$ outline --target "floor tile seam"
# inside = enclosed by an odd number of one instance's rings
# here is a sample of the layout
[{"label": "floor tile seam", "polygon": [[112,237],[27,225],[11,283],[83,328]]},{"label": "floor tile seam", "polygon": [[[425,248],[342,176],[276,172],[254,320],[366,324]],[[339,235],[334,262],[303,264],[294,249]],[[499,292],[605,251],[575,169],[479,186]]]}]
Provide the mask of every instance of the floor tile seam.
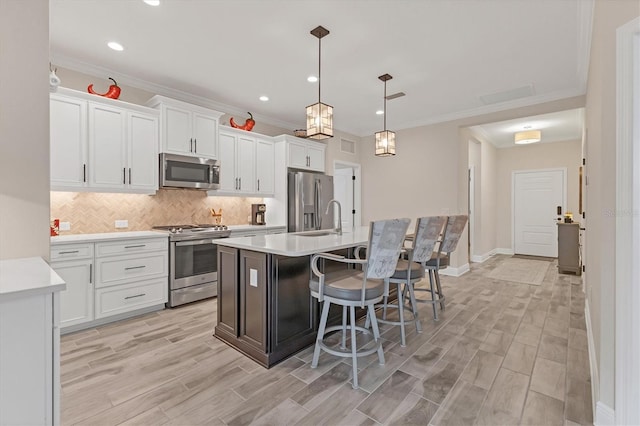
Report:
[{"label": "floor tile seam", "polygon": [[369,416],[357,408],[355,408],[351,411],[356,411],[372,421],[376,424],[379,425],[384,424],[379,422],[373,418]]}]

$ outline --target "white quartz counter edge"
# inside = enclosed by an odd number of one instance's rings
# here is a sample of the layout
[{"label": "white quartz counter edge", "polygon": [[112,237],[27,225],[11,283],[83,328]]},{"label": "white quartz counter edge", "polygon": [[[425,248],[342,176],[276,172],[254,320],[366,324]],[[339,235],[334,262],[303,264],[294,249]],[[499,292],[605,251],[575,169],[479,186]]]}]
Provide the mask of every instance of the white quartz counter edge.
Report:
[{"label": "white quartz counter edge", "polygon": [[76,234],[51,237],[51,245],[69,243],[75,243],[90,242],[105,241],[117,239],[155,238],[167,238],[169,234],[165,231],[131,231],[127,232],[98,233],[92,234]]},{"label": "white quartz counter edge", "polygon": [[24,297],[61,291],[66,289],[66,284],[58,274],[48,265],[46,261],[39,257],[4,260],[0,260],[0,301]]},{"label": "white quartz counter edge", "polygon": [[342,235],[335,234],[323,236],[303,236],[296,233],[271,234],[248,237],[226,238],[213,240],[213,242],[219,245],[230,247],[293,257],[304,256],[366,244],[369,236],[369,227],[357,227],[352,230],[344,231]]}]

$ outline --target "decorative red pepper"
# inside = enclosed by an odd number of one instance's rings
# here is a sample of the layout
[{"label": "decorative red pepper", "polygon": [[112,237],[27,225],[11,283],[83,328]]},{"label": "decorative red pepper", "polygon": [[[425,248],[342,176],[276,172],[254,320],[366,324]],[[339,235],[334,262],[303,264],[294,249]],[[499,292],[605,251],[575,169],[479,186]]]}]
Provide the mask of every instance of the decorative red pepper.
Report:
[{"label": "decorative red pepper", "polygon": [[98,93],[93,90],[93,84],[89,85],[87,90],[91,94],[102,96],[108,98],[114,99],[118,99],[120,95],[121,91],[121,89],[117,84],[117,83],[114,79],[109,77],[109,80],[113,81],[114,84],[110,85],[109,88],[107,92],[103,94]]},{"label": "decorative red pepper", "polygon": [[252,115],[249,111],[248,113],[250,117],[250,118],[246,119],[244,125],[240,125],[236,124],[232,116],[230,119],[230,123],[231,127],[240,129],[248,131],[251,131],[255,124],[255,120],[253,119]]}]

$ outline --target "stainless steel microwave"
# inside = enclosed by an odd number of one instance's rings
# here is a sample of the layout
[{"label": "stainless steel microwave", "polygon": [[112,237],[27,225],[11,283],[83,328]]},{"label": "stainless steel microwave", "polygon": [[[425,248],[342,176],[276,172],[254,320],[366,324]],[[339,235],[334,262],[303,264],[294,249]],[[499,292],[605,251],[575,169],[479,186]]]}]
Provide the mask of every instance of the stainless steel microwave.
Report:
[{"label": "stainless steel microwave", "polygon": [[218,189],[220,186],[220,164],[218,160],[163,153],[160,153],[160,187],[167,188],[189,188],[205,190]]}]

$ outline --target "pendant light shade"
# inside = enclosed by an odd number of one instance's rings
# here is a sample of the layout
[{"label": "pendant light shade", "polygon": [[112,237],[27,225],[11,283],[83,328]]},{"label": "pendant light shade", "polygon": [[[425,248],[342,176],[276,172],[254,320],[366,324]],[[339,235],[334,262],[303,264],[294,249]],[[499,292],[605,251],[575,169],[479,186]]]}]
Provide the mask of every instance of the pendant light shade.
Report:
[{"label": "pendant light shade", "polygon": [[318,26],[310,32],[313,36],[317,37],[319,42],[318,77],[318,102],[312,105],[306,106],[306,116],[307,138],[320,140],[333,137],[333,107],[321,102],[321,39],[325,36],[329,34],[328,30],[321,26]]},{"label": "pendant light shade", "polygon": [[375,134],[375,156],[393,156],[396,154],[395,147],[395,132],[386,129],[386,99],[387,101],[386,92],[386,82],[393,77],[387,73],[378,77],[382,81],[384,82],[384,130]]},{"label": "pendant light shade", "polygon": [[528,144],[533,143],[540,142],[541,138],[541,130],[529,130],[531,131],[516,132],[514,138],[515,144]]}]

